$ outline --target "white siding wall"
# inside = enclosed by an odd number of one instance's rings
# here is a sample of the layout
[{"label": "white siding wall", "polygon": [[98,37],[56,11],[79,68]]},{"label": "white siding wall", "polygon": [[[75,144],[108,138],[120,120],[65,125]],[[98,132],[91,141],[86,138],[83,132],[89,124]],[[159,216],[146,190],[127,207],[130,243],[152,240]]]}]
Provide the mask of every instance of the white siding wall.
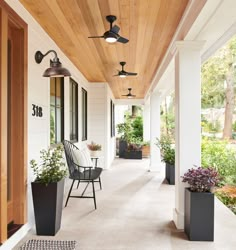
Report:
[{"label": "white siding wall", "polygon": [[111,121],[110,114],[110,101],[114,98],[109,87],[107,83],[92,83],[89,88],[88,101],[88,111],[89,115],[88,119],[89,123],[88,130],[88,142],[94,141],[95,142],[102,145],[101,159],[99,159],[98,165],[102,166],[103,168],[108,169],[115,156],[115,137],[111,137],[110,125]]},{"label": "white siding wall", "polygon": [[[39,50],[44,53],[51,49],[55,50],[57,52],[58,56],[64,67],[68,68],[72,74],[72,78],[78,83],[79,96],[78,100],[79,112],[79,146],[87,142],[81,142],[81,89],[82,87],[88,91],[88,97],[89,95],[89,83],[67,57],[62,52],[52,40],[37,23],[17,0],[5,0],[8,5],[28,24],[28,159],[38,159],[40,149],[47,148],[50,144],[50,121],[49,117],[50,105],[50,79],[42,77],[44,70],[49,67],[49,62],[54,56],[50,54],[44,58],[40,65],[36,63],[34,57],[36,51]],[[1,249],[12,249],[19,239],[25,235],[27,229],[33,226],[34,222],[34,218],[30,183],[34,178],[31,170],[29,166],[28,171],[28,223],[0,247]],[[64,105],[65,113],[65,139],[69,139],[69,78],[64,78],[64,93],[65,101]],[[32,117],[32,104],[40,105],[43,109],[43,117]],[[104,112],[105,106],[103,109],[96,105],[98,112]],[[102,132],[102,128],[104,137],[104,127],[100,126]],[[104,98],[105,93],[100,97]],[[92,111],[91,108],[88,113]],[[103,144],[104,146],[105,141],[104,139]]]}]

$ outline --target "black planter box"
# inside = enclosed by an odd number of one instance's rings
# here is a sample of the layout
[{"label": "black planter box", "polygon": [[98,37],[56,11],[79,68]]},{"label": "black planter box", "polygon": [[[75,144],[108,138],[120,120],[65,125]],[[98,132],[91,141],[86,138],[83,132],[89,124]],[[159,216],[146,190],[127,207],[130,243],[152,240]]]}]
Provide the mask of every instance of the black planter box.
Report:
[{"label": "black planter box", "polygon": [[63,200],[64,190],[64,179],[56,183],[51,183],[47,185],[39,183],[33,182],[31,183],[34,209],[36,228],[37,235],[55,235],[60,228],[61,224],[61,220]]},{"label": "black planter box", "polygon": [[166,179],[170,185],[175,185],[175,166],[168,163],[166,163]]},{"label": "black planter box", "polygon": [[185,208],[184,225],[184,229],[190,241],[214,241],[214,194],[205,192],[203,193],[196,192],[192,192],[189,188],[185,188]]},{"label": "black planter box", "polygon": [[119,143],[119,158],[124,158],[125,157],[125,153],[127,149],[127,142],[125,141],[120,140]]},{"label": "black planter box", "polygon": [[126,151],[125,153],[125,157],[123,158],[128,159],[142,159],[142,151]]}]

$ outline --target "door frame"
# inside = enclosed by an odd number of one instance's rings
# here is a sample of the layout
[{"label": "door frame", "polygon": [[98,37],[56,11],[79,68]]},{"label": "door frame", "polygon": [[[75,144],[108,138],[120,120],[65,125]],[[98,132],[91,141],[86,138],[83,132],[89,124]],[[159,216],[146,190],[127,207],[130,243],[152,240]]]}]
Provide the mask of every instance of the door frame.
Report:
[{"label": "door frame", "polygon": [[[28,91],[27,88],[27,45],[28,29],[27,25],[4,1],[0,1],[0,82],[0,244],[7,240],[7,168],[7,157],[8,129],[12,130],[12,135],[14,139],[14,143],[11,143],[10,149],[13,153],[11,160],[16,165],[13,175],[14,183],[13,192],[17,194],[17,198],[14,204],[14,222],[18,224],[25,224],[27,220],[27,150],[28,152],[27,143],[28,140],[27,135],[27,98]],[[15,31],[20,33],[20,37],[15,45],[20,51],[17,57],[14,57],[15,62],[11,62],[17,64],[16,71],[14,71],[14,76],[12,88],[14,88],[11,105],[13,105],[12,110],[13,112],[11,118],[13,118],[10,128],[8,128],[7,117],[8,103],[7,94],[8,72],[7,73],[8,65],[7,53],[8,43],[8,30],[10,25],[14,27]]]}]

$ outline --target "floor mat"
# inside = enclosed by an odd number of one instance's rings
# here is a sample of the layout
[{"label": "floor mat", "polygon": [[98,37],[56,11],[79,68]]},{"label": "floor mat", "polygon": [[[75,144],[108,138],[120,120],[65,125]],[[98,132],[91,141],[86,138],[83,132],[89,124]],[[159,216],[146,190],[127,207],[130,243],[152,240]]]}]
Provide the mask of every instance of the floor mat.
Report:
[{"label": "floor mat", "polygon": [[28,240],[25,244],[20,247],[19,250],[75,250],[76,245],[76,241],[70,241],[52,240],[43,240],[31,239],[33,240]]}]

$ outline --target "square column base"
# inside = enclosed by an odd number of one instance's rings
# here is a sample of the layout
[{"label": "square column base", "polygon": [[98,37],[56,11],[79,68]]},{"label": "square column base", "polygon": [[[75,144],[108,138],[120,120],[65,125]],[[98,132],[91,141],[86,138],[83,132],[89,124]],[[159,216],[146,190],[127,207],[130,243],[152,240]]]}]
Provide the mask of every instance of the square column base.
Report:
[{"label": "square column base", "polygon": [[173,218],[175,225],[177,229],[182,230],[184,229],[184,214],[181,213],[176,210],[176,209],[177,208],[173,209]]}]

